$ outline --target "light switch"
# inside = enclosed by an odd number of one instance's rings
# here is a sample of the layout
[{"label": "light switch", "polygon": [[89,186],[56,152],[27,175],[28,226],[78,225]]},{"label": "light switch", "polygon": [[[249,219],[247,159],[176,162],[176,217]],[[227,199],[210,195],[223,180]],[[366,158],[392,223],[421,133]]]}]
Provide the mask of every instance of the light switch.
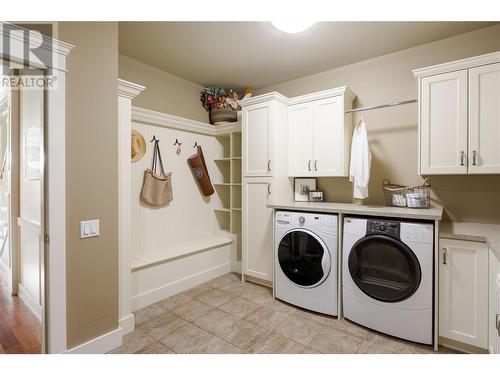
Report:
[{"label": "light switch", "polygon": [[84,238],[95,237],[100,235],[99,222],[98,218],[97,220],[81,221],[80,224],[80,238]]}]

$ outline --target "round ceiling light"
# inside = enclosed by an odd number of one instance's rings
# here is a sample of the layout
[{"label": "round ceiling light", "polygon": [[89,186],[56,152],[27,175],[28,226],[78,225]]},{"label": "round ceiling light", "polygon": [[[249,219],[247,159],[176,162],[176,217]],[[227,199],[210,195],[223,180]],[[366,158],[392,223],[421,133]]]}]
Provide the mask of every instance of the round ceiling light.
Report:
[{"label": "round ceiling light", "polygon": [[279,30],[288,33],[298,33],[303,31],[307,29],[312,26],[315,22],[308,21],[304,20],[280,20],[278,21],[273,21],[271,22],[274,27]]}]

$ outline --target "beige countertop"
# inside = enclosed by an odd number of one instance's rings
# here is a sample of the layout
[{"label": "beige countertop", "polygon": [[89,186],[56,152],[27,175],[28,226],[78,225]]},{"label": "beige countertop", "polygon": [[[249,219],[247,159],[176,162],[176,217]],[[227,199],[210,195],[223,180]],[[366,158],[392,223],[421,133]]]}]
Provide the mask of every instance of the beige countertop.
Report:
[{"label": "beige countertop", "polygon": [[352,214],[370,216],[392,217],[399,218],[419,219],[428,220],[441,220],[443,212],[442,208],[419,209],[395,207],[376,205],[365,205],[350,203],[309,202],[275,202],[267,204],[268,208],[287,210],[319,212],[333,213]]},{"label": "beige countertop", "polygon": [[440,237],[445,238],[463,240],[481,242],[487,243],[496,257],[500,260],[500,225],[496,224],[463,223],[445,222],[440,223]]}]

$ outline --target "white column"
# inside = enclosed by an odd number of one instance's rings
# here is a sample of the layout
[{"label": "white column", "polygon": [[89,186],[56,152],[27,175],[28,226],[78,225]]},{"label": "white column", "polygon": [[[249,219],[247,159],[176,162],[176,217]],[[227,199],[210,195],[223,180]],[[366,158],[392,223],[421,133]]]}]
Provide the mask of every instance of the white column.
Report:
[{"label": "white column", "polygon": [[122,333],[126,334],[134,330],[134,316],[131,311],[131,218],[131,206],[130,202],[131,192],[131,121],[132,99],[143,91],[145,87],[120,79],[118,81],[118,172],[118,234],[119,238],[118,242],[119,246],[119,320]]}]

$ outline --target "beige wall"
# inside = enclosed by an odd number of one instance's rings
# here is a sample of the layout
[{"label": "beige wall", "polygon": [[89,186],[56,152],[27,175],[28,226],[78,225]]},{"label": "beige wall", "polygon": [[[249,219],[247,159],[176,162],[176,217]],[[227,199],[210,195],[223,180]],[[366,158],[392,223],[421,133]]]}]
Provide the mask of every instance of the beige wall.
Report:
[{"label": "beige wall", "polygon": [[[287,96],[294,96],[344,85],[349,86],[358,96],[354,104],[359,107],[417,98],[417,85],[411,71],[413,69],[500,50],[500,24],[491,27],[383,56],[258,90],[256,94],[277,91]],[[385,176],[395,183],[406,184],[417,184],[423,180],[417,174],[417,103],[404,106],[365,112],[362,115],[367,127],[373,157],[369,190],[370,196],[365,203],[384,204],[384,199],[381,185]],[[489,176],[432,176],[432,181],[435,203],[445,206],[447,218],[454,221],[466,221],[500,223],[500,174]],[[327,201],[348,202],[352,201],[352,186],[347,178],[320,178],[318,182],[318,188],[325,191]],[[355,118],[355,123],[359,118],[359,113]]]},{"label": "beige wall", "polygon": [[[117,157],[118,153],[117,132],[118,23],[62,22],[59,26],[59,38],[76,46],[67,59],[66,151],[67,237],[67,340],[69,349],[118,327],[118,237],[117,233],[118,207]],[[83,240],[79,238],[79,220],[100,219],[100,236]]]},{"label": "beige wall", "polygon": [[119,76],[121,78],[147,87],[140,95],[133,99],[132,104],[136,106],[207,123],[209,120],[208,114],[202,106],[199,97],[203,86],[191,82],[151,66],[125,56],[119,55]]}]

